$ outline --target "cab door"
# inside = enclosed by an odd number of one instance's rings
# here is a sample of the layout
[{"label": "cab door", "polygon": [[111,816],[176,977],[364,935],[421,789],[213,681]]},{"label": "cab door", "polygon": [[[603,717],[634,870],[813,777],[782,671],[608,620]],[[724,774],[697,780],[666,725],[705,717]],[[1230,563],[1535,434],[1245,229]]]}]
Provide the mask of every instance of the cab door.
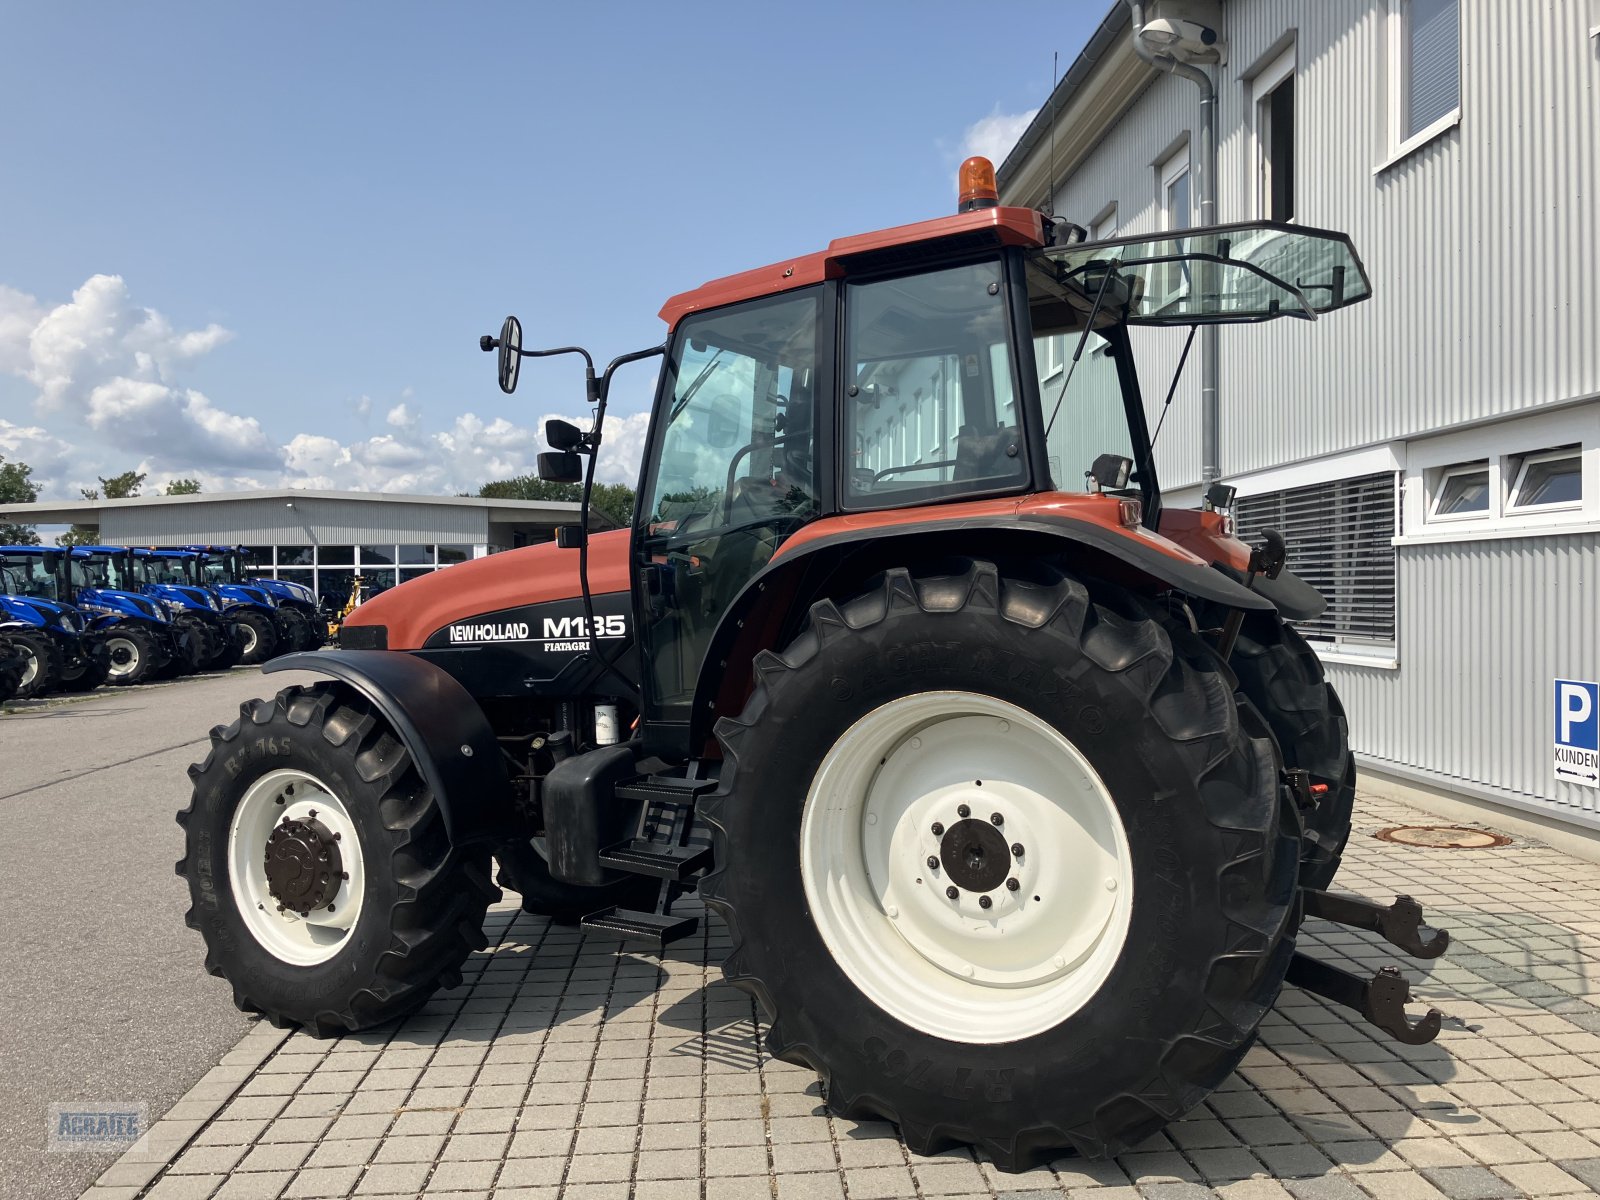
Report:
[{"label": "cab door", "polygon": [[827,401],[831,338],[823,336],[832,312],[830,285],[820,285],[691,315],[675,330],[662,374],[635,520],[635,608],[643,653],[642,679],[646,725],[657,737],[686,726],[702,662],[716,624],[743,587],[770,559],[784,539],[821,513],[821,498],[829,493],[818,473],[818,416]]}]

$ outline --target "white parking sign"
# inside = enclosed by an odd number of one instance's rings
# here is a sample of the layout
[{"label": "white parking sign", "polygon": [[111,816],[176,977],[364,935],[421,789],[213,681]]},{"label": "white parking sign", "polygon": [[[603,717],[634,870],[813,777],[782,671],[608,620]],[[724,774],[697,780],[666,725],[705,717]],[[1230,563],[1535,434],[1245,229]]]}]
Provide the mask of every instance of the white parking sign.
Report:
[{"label": "white parking sign", "polygon": [[1557,780],[1600,788],[1600,683],[1556,679],[1555,683],[1554,742],[1554,772]]}]

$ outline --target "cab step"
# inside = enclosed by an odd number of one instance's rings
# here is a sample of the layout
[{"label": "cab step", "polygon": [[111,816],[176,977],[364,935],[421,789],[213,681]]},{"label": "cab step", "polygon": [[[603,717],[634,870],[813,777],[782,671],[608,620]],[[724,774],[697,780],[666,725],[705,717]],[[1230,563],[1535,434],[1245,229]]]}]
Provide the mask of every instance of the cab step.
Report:
[{"label": "cab step", "polygon": [[649,912],[612,907],[583,918],[579,927],[586,933],[647,942],[659,950],[694,933],[698,925],[698,918],[691,916],[677,916],[661,912]]},{"label": "cab step", "polygon": [[599,856],[600,865],[610,869],[671,880],[681,880],[710,862],[712,847],[696,845],[669,845],[642,838],[634,838],[602,850]]},{"label": "cab step", "polygon": [[647,809],[650,805],[693,806],[698,798],[714,790],[717,780],[704,778],[694,779],[673,775],[643,775],[616,785],[614,791],[619,799],[644,803]]}]

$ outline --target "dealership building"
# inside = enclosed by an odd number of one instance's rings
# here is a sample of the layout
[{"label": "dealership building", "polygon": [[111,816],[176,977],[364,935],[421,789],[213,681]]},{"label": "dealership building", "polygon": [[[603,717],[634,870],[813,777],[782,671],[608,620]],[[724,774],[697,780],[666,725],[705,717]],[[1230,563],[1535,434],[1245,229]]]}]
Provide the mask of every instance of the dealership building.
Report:
[{"label": "dealership building", "polygon": [[[1220,477],[1238,488],[1237,521],[1247,535],[1271,526],[1287,535],[1291,566],[1330,597],[1328,614],[1305,625],[1342,697],[1365,782],[1407,793],[1447,814],[1529,822],[1557,840],[1600,835],[1600,782],[1592,766],[1600,674],[1600,158],[1600,10],[1587,0],[1510,4],[1484,0],[1156,0],[1142,6],[1147,51],[1163,37],[1157,18],[1189,18],[1215,29],[1222,63],[1200,67],[1216,90],[1216,222],[1270,219],[1348,232],[1372,277],[1373,298],[1317,321],[1226,327],[1217,332]],[[1201,86],[1136,52],[1133,8],[1118,0],[998,170],[1004,203],[1046,206],[1099,238],[1177,232],[1197,222],[1204,149]],[[1158,442],[1158,467],[1171,503],[1196,504],[1202,480],[1199,339]],[[1183,330],[1134,330],[1150,424],[1155,425],[1186,338]],[[1069,347],[1037,355],[1045,380],[1059,379]]]},{"label": "dealership building", "polygon": [[[0,506],[0,522],[38,525],[79,525],[96,529],[95,539],[103,544],[158,547],[204,544],[245,546],[251,568],[263,575],[304,583],[322,596],[346,597],[357,572],[378,590],[465,560],[553,539],[557,527],[578,522],[579,504],[337,491],[271,490]],[[590,528],[610,528],[609,520],[594,512]]]}]

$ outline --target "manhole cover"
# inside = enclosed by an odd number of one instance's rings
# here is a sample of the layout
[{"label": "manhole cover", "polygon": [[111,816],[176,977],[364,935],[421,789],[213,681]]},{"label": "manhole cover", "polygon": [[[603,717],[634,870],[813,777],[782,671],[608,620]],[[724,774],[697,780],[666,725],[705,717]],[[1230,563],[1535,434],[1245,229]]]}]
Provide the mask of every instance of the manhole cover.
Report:
[{"label": "manhole cover", "polygon": [[1376,833],[1378,838],[1403,845],[1432,848],[1459,849],[1481,849],[1503,846],[1512,843],[1509,837],[1484,830],[1450,826],[1391,827]]}]

